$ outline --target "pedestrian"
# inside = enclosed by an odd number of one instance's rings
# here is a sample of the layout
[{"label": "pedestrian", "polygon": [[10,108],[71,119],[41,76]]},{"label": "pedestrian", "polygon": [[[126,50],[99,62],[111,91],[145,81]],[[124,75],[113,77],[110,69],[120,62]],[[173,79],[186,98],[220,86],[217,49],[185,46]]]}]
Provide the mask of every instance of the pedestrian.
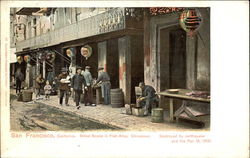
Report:
[{"label": "pedestrian", "polygon": [[48,100],[50,99],[50,96],[52,88],[48,79],[46,82],[46,85],[44,87],[45,95],[45,99]]},{"label": "pedestrian", "polygon": [[77,73],[74,75],[71,81],[71,90],[74,90],[75,97],[75,101],[77,109],[80,109],[80,104],[79,106],[80,98],[80,97],[83,91],[82,90],[82,89],[86,89],[87,91],[86,82],[84,76],[81,74],[82,70],[82,68],[81,67],[77,67],[76,70]]},{"label": "pedestrian", "polygon": [[23,79],[24,81],[24,76],[22,72],[21,73],[21,68],[18,68],[15,74],[16,82],[16,93],[20,92],[19,93],[21,92],[21,86]]},{"label": "pedestrian", "polygon": [[140,82],[139,84],[139,88],[140,87],[142,91],[142,95],[137,99],[137,103],[144,108],[144,111],[145,109],[144,115],[148,115],[152,108],[152,106],[154,103],[158,103],[159,100],[157,95],[155,94],[156,92],[155,90],[152,86],[148,85],[144,85],[146,84],[144,82]]},{"label": "pedestrian", "polygon": [[84,73],[84,77],[86,82],[87,89],[84,89],[84,96],[85,106],[90,106],[88,105],[95,106],[95,104],[93,104],[93,95],[92,86],[93,80],[92,76],[90,72],[90,66],[86,66],[85,69]]},{"label": "pedestrian", "polygon": [[44,82],[44,79],[43,79],[41,74],[40,73],[36,79],[35,90],[36,95],[36,99],[40,99],[39,98],[41,94],[41,90]]},{"label": "pedestrian", "polygon": [[103,67],[99,67],[98,70],[98,79],[96,81],[95,85],[99,83],[100,82],[101,82],[102,96],[104,99],[104,103],[105,105],[109,105],[110,103],[110,91],[111,87],[110,78],[107,72],[105,72]]},{"label": "pedestrian", "polygon": [[61,74],[59,74],[58,78],[59,84],[59,88],[58,86],[60,95],[59,102],[60,106],[62,106],[64,96],[65,94],[65,105],[68,106],[69,106],[68,102],[70,93],[70,89],[69,85],[70,81],[68,80],[67,79],[68,73],[67,75],[67,70],[66,68],[62,68],[61,72],[62,70]]}]

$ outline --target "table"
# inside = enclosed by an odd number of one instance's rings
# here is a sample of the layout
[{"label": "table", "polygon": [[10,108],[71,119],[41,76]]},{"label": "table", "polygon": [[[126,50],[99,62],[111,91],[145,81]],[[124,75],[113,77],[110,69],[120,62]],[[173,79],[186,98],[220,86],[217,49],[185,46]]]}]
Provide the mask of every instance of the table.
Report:
[{"label": "table", "polygon": [[156,93],[157,94],[162,96],[167,97],[170,99],[170,105],[169,103],[170,109],[170,122],[174,122],[174,118],[173,99],[191,100],[193,101],[204,102],[210,103],[210,99],[203,98],[190,96],[187,96],[186,93],[192,92],[192,90],[184,89],[178,89],[179,91],[177,94],[169,93],[167,90]]}]

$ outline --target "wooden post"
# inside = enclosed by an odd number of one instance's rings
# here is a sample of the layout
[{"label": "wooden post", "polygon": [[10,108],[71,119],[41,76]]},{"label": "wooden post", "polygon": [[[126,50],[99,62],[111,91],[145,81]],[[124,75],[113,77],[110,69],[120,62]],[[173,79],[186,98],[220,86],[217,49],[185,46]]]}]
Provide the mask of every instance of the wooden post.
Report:
[{"label": "wooden post", "polygon": [[172,98],[168,99],[170,100],[170,122],[174,122],[174,117],[173,114],[174,113],[173,109],[174,111],[173,106],[173,99]]},{"label": "wooden post", "polygon": [[46,64],[44,59],[43,61],[43,77],[45,80],[46,75],[45,77],[46,73]]}]

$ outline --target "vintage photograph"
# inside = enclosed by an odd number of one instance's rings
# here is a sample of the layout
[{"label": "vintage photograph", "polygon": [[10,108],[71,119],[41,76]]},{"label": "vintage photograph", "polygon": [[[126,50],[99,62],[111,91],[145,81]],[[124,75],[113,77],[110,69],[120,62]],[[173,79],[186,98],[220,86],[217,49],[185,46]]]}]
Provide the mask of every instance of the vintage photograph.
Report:
[{"label": "vintage photograph", "polygon": [[57,8],[11,7],[10,12],[10,45],[11,59],[9,64],[10,90],[10,131],[17,131],[140,131],[210,131],[210,80],[210,7],[116,7],[102,8],[98,7],[82,8],[73,7]]}]

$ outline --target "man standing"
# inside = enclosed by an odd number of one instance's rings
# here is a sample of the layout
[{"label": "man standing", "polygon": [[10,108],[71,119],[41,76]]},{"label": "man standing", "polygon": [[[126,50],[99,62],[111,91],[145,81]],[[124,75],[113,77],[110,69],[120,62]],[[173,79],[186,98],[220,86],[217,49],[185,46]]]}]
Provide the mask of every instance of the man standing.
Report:
[{"label": "man standing", "polygon": [[65,98],[65,105],[68,106],[69,106],[68,102],[69,98],[69,93],[70,89],[69,85],[70,81],[68,80],[67,79],[67,70],[66,68],[62,68],[61,72],[62,70],[62,72],[63,73],[59,74],[58,79],[59,83],[59,87],[60,95],[59,103],[62,107],[62,105],[64,94],[66,95]]},{"label": "man standing", "polygon": [[101,82],[102,95],[104,98],[104,103],[105,105],[109,105],[110,103],[110,91],[111,87],[110,78],[107,72],[104,71],[104,68],[100,67],[99,69],[98,67],[98,79],[97,79],[95,84],[99,84],[97,83]]},{"label": "man standing", "polygon": [[142,95],[137,99],[137,101],[144,109],[145,110],[144,115],[148,115],[148,114],[152,107],[152,105],[154,102],[158,102],[158,98],[156,94],[154,93],[156,92],[154,88],[151,86],[147,85],[146,86],[144,82],[140,82],[139,84],[139,88],[140,87],[142,91]]},{"label": "man standing", "polygon": [[24,76],[21,71],[21,68],[18,68],[16,74],[15,72],[16,84],[16,93],[18,93],[18,91],[21,92],[21,84],[24,79]]},{"label": "man standing", "polygon": [[41,74],[40,73],[36,79],[35,86],[36,99],[39,99],[41,93],[41,89],[43,88],[44,79],[43,79]]},{"label": "man standing", "polygon": [[93,104],[93,96],[92,87],[92,83],[93,81],[92,76],[90,72],[90,66],[86,66],[85,69],[84,73],[84,77],[86,82],[87,89],[84,92],[84,96],[85,106],[89,106],[90,105],[95,106],[95,104]]},{"label": "man standing", "polygon": [[80,109],[80,104],[79,106],[80,99],[80,95],[81,97],[83,86],[87,91],[86,83],[84,78],[82,74],[81,76],[81,71],[82,71],[81,67],[77,67],[76,70],[77,72],[73,77],[71,81],[71,89],[74,90],[75,96],[75,101],[77,109]]}]

